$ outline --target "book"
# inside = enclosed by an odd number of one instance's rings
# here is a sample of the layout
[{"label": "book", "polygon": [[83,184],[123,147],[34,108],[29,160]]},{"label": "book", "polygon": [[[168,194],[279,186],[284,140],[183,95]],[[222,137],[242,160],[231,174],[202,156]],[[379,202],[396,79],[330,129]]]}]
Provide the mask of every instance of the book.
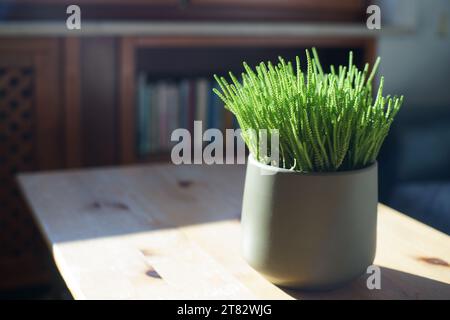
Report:
[{"label": "book", "polygon": [[219,97],[213,92],[213,88],[218,88],[217,84],[213,85],[210,85],[209,90],[209,96],[208,119],[208,128],[216,128],[220,130],[222,130],[223,126],[223,103]]},{"label": "book", "polygon": [[158,82],[157,85],[157,104],[159,119],[158,127],[159,127],[158,133],[159,149],[164,150],[168,148],[167,138],[168,126],[168,113],[167,90],[167,86],[166,82]]},{"label": "book", "polygon": [[211,84],[208,86],[210,90],[207,92],[208,98],[207,116],[207,120],[206,129],[215,128],[216,126],[216,113],[215,98],[213,93]]},{"label": "book", "polygon": [[199,120],[202,121],[203,127],[204,129],[207,125],[207,120],[208,94],[208,90],[209,84],[207,80],[203,78],[201,78],[197,80],[196,85],[196,111],[195,120]]},{"label": "book", "polygon": [[223,129],[224,131],[227,129],[233,129],[235,128],[234,119],[235,118],[233,114],[228,110],[225,109],[225,111],[223,111],[224,117],[223,115],[224,120],[223,125],[224,125]]},{"label": "book", "polygon": [[166,88],[167,102],[167,143],[166,147],[171,147],[177,143],[171,141],[171,136],[173,131],[179,127],[178,122],[178,114],[180,105],[179,100],[179,87],[174,83],[169,83]]},{"label": "book", "polygon": [[188,128],[191,133],[193,133],[193,129],[196,112],[196,82],[193,80],[189,80],[189,85],[188,106]]},{"label": "book", "polygon": [[203,131],[213,127],[221,130],[238,128],[235,117],[228,111],[224,109],[223,101],[211,90],[218,85],[205,78],[183,78],[178,81],[168,80],[148,81],[148,74],[140,73],[137,80],[137,94],[136,113],[137,129],[136,136],[138,153],[141,157],[153,153],[168,151],[176,142],[171,142],[171,133],[178,128],[187,128],[192,134],[195,119],[202,121]]},{"label": "book", "polygon": [[189,81],[186,79],[182,79],[179,85],[179,100],[178,121],[179,127],[189,129],[189,120],[188,116],[189,112]]},{"label": "book", "polygon": [[159,146],[159,119],[158,96],[158,89],[157,84],[153,83],[150,85],[152,94],[151,94],[149,103],[150,109],[150,126],[149,135],[151,143],[150,144],[150,152],[153,153],[158,151],[160,147]]},{"label": "book", "polygon": [[150,145],[151,141],[149,133],[150,127],[150,102],[149,104],[150,96],[150,89],[147,83],[147,77],[145,73],[140,73],[138,77],[138,84],[137,113],[137,129],[138,153],[140,156],[150,154]]}]

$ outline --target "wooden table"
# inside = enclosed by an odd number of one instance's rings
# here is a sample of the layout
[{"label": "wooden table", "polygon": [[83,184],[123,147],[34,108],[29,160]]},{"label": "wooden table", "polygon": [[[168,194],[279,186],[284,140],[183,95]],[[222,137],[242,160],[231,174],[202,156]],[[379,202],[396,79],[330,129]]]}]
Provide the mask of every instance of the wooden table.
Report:
[{"label": "wooden table", "polygon": [[367,274],[344,287],[333,291],[313,293],[283,289],[271,284],[245,263],[240,254],[240,230],[239,221],[245,168],[241,166],[189,166],[155,165],[55,172],[20,175],[19,182],[53,254],[58,268],[68,287],[76,299],[236,299],[311,299],[320,298],[343,299],[389,299],[393,298],[410,299],[435,298],[450,299],[450,237],[380,204],[379,208],[378,247],[375,263],[381,267],[381,290],[369,290],[366,285]]}]

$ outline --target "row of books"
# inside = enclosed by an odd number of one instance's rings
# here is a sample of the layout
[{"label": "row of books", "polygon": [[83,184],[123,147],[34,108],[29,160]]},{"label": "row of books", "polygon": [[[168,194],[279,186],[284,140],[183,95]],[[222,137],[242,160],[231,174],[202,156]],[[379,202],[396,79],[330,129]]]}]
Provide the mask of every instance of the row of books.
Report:
[{"label": "row of books", "polygon": [[172,131],[178,128],[185,128],[193,132],[193,125],[195,120],[201,120],[203,124],[203,130],[214,128],[223,129],[236,127],[236,121],[229,111],[225,110],[223,103],[212,90],[215,85],[213,81],[205,78],[187,79],[182,79],[178,81],[149,81],[147,74],[143,73],[138,76],[137,95],[137,147],[140,157],[151,153],[167,151],[176,143],[170,141]]}]

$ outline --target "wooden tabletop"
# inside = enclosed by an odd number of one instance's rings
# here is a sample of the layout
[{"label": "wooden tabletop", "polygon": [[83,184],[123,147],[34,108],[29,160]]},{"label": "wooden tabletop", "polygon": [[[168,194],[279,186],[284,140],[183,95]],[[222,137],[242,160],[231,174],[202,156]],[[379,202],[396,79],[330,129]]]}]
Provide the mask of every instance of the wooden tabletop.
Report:
[{"label": "wooden tabletop", "polygon": [[240,214],[245,168],[237,165],[199,166],[154,165],[30,174],[20,175],[19,182],[53,254],[58,268],[68,287],[76,299],[305,299],[325,298],[338,299],[422,299],[431,298],[450,299],[450,237],[416,221],[383,205],[379,205],[378,244],[375,263],[381,267],[381,290],[369,290],[366,285],[367,274],[344,287],[329,292],[306,292],[282,289],[270,283],[245,263],[240,254]]}]

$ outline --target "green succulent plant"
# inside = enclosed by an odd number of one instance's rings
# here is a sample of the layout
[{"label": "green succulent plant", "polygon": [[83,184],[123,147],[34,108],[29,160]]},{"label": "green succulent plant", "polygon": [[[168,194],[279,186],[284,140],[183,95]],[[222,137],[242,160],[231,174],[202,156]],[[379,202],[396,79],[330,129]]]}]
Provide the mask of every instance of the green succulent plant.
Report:
[{"label": "green succulent plant", "polygon": [[230,81],[222,77],[214,76],[220,88],[213,91],[224,101],[226,107],[235,115],[242,130],[242,136],[249,150],[256,159],[266,164],[267,158],[259,152],[260,138],[255,139],[245,133],[252,129],[258,131],[264,129],[273,134],[277,129],[279,138],[279,167],[305,172],[320,172],[352,170],[365,167],[375,162],[379,151],[393,121],[403,102],[403,96],[382,96],[384,78],[381,77],[377,95],[372,97],[372,82],[381,58],[378,58],[370,73],[367,62],[361,72],[354,64],[352,51],[350,52],[348,66],[339,66],[337,70],[332,65],[328,73],[323,71],[317,52],[313,47],[312,55],[306,50],[307,68],[305,74],[301,69],[299,56],[294,65],[280,57],[277,65],[262,62],[254,69],[243,63],[244,71],[240,82],[230,71]]}]

